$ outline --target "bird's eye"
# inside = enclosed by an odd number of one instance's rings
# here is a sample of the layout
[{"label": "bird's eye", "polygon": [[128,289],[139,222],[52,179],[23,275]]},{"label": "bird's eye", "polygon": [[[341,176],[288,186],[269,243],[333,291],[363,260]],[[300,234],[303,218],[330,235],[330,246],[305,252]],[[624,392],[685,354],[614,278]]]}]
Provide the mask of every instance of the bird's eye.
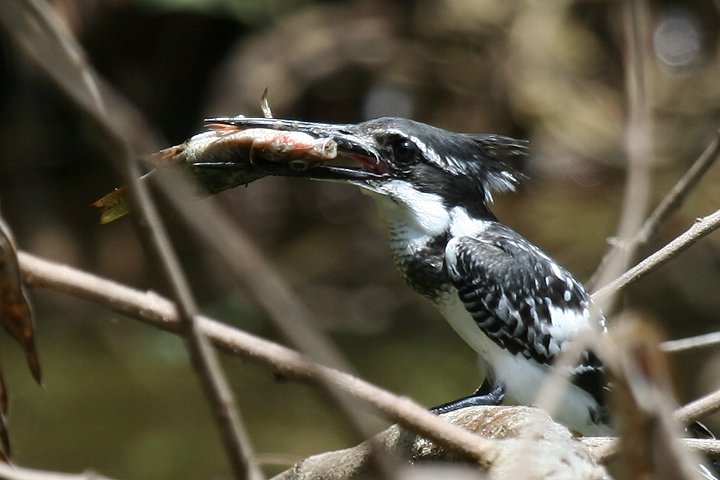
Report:
[{"label": "bird's eye", "polygon": [[394,160],[398,165],[408,166],[417,162],[420,155],[420,151],[417,145],[410,140],[402,137],[399,137],[388,143],[392,151]]}]

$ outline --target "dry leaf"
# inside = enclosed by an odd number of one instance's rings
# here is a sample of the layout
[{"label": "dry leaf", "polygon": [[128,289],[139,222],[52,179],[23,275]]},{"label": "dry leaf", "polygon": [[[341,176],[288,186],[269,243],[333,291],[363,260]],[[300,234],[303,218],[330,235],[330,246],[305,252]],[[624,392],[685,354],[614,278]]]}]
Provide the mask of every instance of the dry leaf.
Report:
[{"label": "dry leaf", "polygon": [[22,347],[25,353],[28,365],[35,380],[39,383],[41,382],[41,369],[34,342],[34,324],[30,304],[21,280],[20,271],[13,239],[8,226],[0,219],[0,322],[5,329]]},{"label": "dry leaf", "polygon": [[[31,308],[26,293],[22,284],[15,245],[10,230],[0,216],[0,322],[9,334],[20,343],[25,353],[28,364],[33,376],[39,384],[41,380],[41,370],[34,342],[34,326]],[[0,369],[0,446],[0,461],[6,461],[10,455],[10,443],[6,420],[6,416],[8,409],[8,400],[7,389]]]}]

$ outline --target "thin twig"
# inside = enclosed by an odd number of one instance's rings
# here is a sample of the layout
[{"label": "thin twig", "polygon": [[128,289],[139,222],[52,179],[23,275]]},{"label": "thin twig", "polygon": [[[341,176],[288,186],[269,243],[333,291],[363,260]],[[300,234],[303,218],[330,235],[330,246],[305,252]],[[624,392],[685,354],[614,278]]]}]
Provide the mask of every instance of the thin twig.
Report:
[{"label": "thin twig", "polygon": [[[645,50],[645,42],[648,37],[647,6],[644,0],[626,0],[624,4],[623,18],[625,42],[625,60],[624,64],[626,92],[628,103],[628,118],[624,143],[628,162],[628,172],[620,218],[613,245],[601,262],[597,272],[592,277],[588,285],[603,285],[619,275],[631,264],[637,246],[630,241],[640,228],[648,207],[651,189],[651,175],[652,161],[651,114],[648,97],[650,91]],[[607,297],[605,302],[598,304],[603,311],[609,311],[613,299]]]},{"label": "thin twig", "polygon": [[661,346],[664,351],[671,353],[680,352],[695,349],[706,348],[719,345],[720,343],[720,332],[713,332],[704,334],[680,339],[667,341],[663,342]]},{"label": "thin twig", "polygon": [[150,197],[148,186],[138,180],[141,173],[135,160],[128,152],[124,160],[124,171],[130,194],[139,213],[146,223],[148,228],[141,228],[140,233],[146,236],[157,253],[165,274],[171,285],[174,299],[177,303],[182,334],[194,369],[200,380],[221,434],[223,445],[229,458],[234,475],[239,480],[260,480],[265,477],[256,462],[248,435],[243,425],[233,394],[214,350],[196,322],[197,308],[191,289],[154,204]]},{"label": "thin twig", "polygon": [[[676,409],[673,415],[675,420],[682,425],[688,425],[697,420],[720,410],[720,390],[711,393],[693,401],[682,407]],[[595,454],[597,462],[601,462],[613,456],[617,451],[618,444],[615,438],[609,438],[602,440],[590,437],[581,440],[585,443],[589,445],[594,442],[598,442],[592,447],[597,449]],[[716,455],[720,454],[720,440],[692,439],[685,439],[694,441],[693,446],[704,453],[709,454]]]},{"label": "thin twig", "polygon": [[[602,463],[615,454],[615,447],[617,444],[617,439],[613,437],[581,437],[578,440],[593,450],[593,456],[598,463]],[[678,440],[688,449],[714,457],[720,456],[720,440],[684,438]]]},{"label": "thin twig", "polygon": [[[90,301],[148,324],[178,334],[180,326],[175,306],[168,300],[152,292],[142,292],[73,268],[48,261],[24,252],[19,252],[19,259],[25,282],[31,287],[40,287]],[[450,424],[409,399],[395,395],[360,379],[324,366],[315,367],[341,389],[390,420],[431,440],[444,447],[476,461],[482,466],[489,466],[496,451],[493,443]],[[310,367],[308,359],[290,349],[238,330],[200,315],[198,325],[214,345],[225,351],[262,365],[285,377],[314,384],[318,382],[315,369]]]},{"label": "thin twig", "polygon": [[[237,228],[221,211],[204,202],[198,202],[189,184],[179,171],[174,169],[157,170],[156,181],[174,205],[177,212],[194,231],[222,257],[224,262],[241,281],[254,303],[260,307],[270,321],[280,330],[291,346],[315,362],[353,374],[350,365],[336,348],[312,325],[310,313],[282,278],[241,230]],[[370,458],[378,469],[376,474],[379,478],[392,479],[394,468],[383,449],[373,443],[374,426],[357,407],[356,401],[345,394],[320,372],[318,373],[319,386],[329,394],[356,433],[358,442],[370,438],[373,454]]]},{"label": "thin twig", "polygon": [[25,54],[32,58],[57,85],[72,99],[93,116],[102,118],[106,111],[97,80],[87,62],[87,56],[52,8],[48,3],[40,0],[3,1],[0,10],[0,21],[10,35],[22,48]]},{"label": "thin twig", "polygon": [[[666,195],[645,221],[641,228],[627,244],[632,245],[632,249],[638,249],[645,245],[653,238],[674,212],[682,206],[687,197],[697,185],[706,173],[720,156],[720,130],[717,130],[712,141],[686,172]],[[619,247],[619,243],[614,242],[607,253],[606,258],[615,249]],[[588,289],[595,283],[592,279],[588,282]],[[605,257],[601,262],[605,262]]]},{"label": "thin twig", "polygon": [[663,266],[695,243],[720,227],[720,209],[703,218],[699,218],[686,232],[677,237],[663,248],[654,253],[607,285],[594,292],[592,296],[594,301],[601,302],[657,269]]},{"label": "thin twig", "polygon": [[681,207],[689,194],[704,176],[720,155],[720,130],[716,130],[715,135],[712,141],[687,171],[666,195],[656,208],[645,221],[642,227],[633,240],[637,247],[643,246],[653,238],[659,229],[675,211]]},{"label": "thin twig", "polygon": [[689,403],[675,411],[675,418],[680,424],[687,425],[703,417],[716,412],[720,410],[720,390],[715,391]]},{"label": "thin twig", "polygon": [[58,472],[38,470],[25,468],[1,462],[0,463],[0,479],[3,480],[112,480],[110,478],[91,471],[75,474],[71,474]]}]

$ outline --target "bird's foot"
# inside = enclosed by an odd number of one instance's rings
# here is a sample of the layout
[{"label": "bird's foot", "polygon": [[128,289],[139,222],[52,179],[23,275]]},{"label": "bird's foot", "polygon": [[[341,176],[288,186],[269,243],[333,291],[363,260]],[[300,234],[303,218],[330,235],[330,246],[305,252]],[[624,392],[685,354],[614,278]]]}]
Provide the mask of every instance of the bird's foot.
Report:
[{"label": "bird's foot", "polygon": [[505,395],[505,386],[501,383],[497,383],[493,385],[485,381],[482,386],[472,394],[444,404],[431,408],[430,411],[437,414],[442,414],[454,411],[463,408],[474,406],[496,406],[501,404]]}]

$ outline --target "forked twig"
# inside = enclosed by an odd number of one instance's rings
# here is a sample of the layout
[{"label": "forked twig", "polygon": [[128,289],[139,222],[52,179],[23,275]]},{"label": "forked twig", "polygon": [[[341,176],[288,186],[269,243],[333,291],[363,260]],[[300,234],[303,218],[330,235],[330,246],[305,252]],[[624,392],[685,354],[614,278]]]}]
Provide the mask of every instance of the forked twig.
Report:
[{"label": "forked twig", "polygon": [[688,248],[707,235],[720,228],[720,209],[703,218],[700,218],[685,232],[677,237],[664,247],[648,257],[605,286],[594,292],[592,296],[594,301],[601,302],[625,288],[634,282],[663,266]]},{"label": "forked twig", "polygon": [[[686,198],[698,184],[705,174],[714,164],[720,155],[720,130],[716,130],[714,138],[692,165],[665,196],[655,209],[644,222],[641,228],[629,242],[633,249],[637,249],[645,245],[653,238],[674,212],[682,206]],[[616,241],[607,253],[601,264],[614,249],[621,247]],[[597,277],[597,272],[588,283],[588,288],[592,288],[592,285],[597,283],[593,280]]]}]

